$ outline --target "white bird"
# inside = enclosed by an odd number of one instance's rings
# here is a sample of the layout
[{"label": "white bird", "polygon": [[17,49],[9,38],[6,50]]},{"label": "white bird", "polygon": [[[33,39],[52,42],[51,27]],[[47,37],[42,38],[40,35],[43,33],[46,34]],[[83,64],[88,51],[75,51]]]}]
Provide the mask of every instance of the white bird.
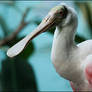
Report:
[{"label": "white bird", "polygon": [[74,41],[76,29],[77,29],[78,20],[77,15],[74,9],[66,5],[62,5],[64,4],[60,5],[55,6],[57,7],[52,8],[50,12],[48,14],[43,20],[39,26],[32,32],[22,40],[8,50],[7,54],[9,57],[13,57],[17,55],[24,50],[24,49],[29,42],[31,40],[39,34],[43,32],[44,32],[50,28],[54,26],[56,26],[56,30],[55,30],[53,43],[52,48],[51,58],[55,68],[56,68],[56,73],[57,71],[59,75],[70,81],[70,83],[74,91],[92,91],[92,40],[88,40],[81,43],[77,45],[76,45]]}]

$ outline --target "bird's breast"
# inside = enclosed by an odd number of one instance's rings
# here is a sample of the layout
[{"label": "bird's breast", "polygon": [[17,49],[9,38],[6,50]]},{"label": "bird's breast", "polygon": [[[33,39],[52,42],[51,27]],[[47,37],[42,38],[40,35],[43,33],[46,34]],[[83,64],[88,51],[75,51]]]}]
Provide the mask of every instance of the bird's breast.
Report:
[{"label": "bird's breast", "polygon": [[68,56],[69,53],[68,48],[69,48],[66,44],[66,40],[65,42],[64,37],[62,37],[60,32],[57,30],[56,29],[54,36],[53,45],[52,46],[51,59],[54,66],[56,70],[57,73],[58,71],[59,75],[62,75],[60,76],[65,77],[67,80],[67,76],[70,76],[68,75],[69,65],[69,57],[68,59],[69,55]]},{"label": "bird's breast", "polygon": [[77,78],[80,74],[80,72],[81,72],[79,67],[78,64],[79,63],[78,56],[76,56],[77,50],[76,52],[75,47],[68,45],[72,42],[69,43],[67,39],[63,37],[65,36],[63,35],[59,32],[56,30],[55,33],[52,47],[51,58],[53,64],[56,70],[56,73],[57,71],[59,75],[69,80],[76,80]]}]

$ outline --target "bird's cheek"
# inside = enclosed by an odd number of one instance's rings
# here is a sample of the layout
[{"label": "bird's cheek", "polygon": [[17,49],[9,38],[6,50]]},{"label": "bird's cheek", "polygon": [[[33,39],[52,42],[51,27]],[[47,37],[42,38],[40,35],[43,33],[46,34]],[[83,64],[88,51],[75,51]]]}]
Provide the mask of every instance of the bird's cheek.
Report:
[{"label": "bird's cheek", "polygon": [[86,77],[88,81],[92,88],[92,64],[89,65],[88,64],[85,70]]}]

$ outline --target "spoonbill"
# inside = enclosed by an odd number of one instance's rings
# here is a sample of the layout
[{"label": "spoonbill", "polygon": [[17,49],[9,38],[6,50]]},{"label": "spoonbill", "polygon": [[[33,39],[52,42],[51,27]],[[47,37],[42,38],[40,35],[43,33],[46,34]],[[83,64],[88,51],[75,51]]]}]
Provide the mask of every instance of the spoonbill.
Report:
[{"label": "spoonbill", "polygon": [[32,32],[29,34],[23,39],[16,44],[7,51],[7,55],[12,58],[13,57],[17,55],[23,51],[26,46],[29,42],[31,40],[39,34],[44,32],[54,26],[56,26],[56,30],[55,30],[53,43],[52,47],[52,51],[51,56],[52,62],[55,68],[57,73],[64,78],[70,81],[71,86],[74,91],[92,91],[92,40],[88,40],[81,43],[77,45],[76,45],[74,41],[76,29],[77,29],[78,21],[78,19],[77,14],[75,10],[69,6],[64,4],[60,5],[55,6],[57,7],[52,8],[48,14],[42,21],[38,27]]}]

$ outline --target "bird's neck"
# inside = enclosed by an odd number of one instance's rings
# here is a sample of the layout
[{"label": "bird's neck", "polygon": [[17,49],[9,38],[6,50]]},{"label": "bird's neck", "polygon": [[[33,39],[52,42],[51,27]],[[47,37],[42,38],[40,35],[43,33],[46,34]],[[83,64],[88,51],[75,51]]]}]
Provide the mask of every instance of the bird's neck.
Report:
[{"label": "bird's neck", "polygon": [[[69,26],[68,28],[68,26],[63,28],[57,27],[55,33],[52,47],[52,51],[51,55],[52,61],[58,73],[62,76],[68,79],[67,76],[70,76],[66,74],[69,74],[67,73],[69,69],[68,67],[70,58],[69,57],[71,53],[72,55],[72,51],[77,48],[76,47],[76,46],[74,42],[75,33],[76,27],[70,26],[72,27]],[[67,64],[67,68],[66,66]]]},{"label": "bird's neck", "polygon": [[[60,43],[62,48],[66,48],[61,50],[68,50],[69,52],[69,49],[72,49],[70,48],[76,46],[74,41],[76,28],[72,26],[68,26],[63,28],[61,28],[57,26],[56,28],[55,37],[56,35],[55,40],[59,40],[58,41],[60,40]],[[59,45],[59,44],[58,43],[58,45]]]},{"label": "bird's neck", "polygon": [[61,58],[62,57],[65,57],[65,60],[68,54],[71,50],[72,48],[76,47],[75,42],[74,44],[74,40],[76,28],[72,26],[71,27],[69,26],[62,28],[61,28],[57,26],[55,31],[53,43],[52,48],[52,55],[54,58],[58,56],[59,54]]}]

